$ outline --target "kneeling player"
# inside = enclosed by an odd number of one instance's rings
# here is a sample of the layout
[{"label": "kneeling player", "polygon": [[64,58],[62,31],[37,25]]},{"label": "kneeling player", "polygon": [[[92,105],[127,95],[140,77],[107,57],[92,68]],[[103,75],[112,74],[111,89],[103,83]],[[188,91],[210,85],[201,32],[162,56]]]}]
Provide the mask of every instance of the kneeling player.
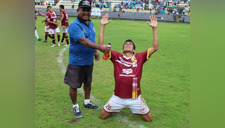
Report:
[{"label": "kneeling player", "polygon": [[[125,107],[129,107],[133,114],[137,114],[142,116],[144,120],[149,122],[152,121],[152,117],[149,109],[142,97],[141,94],[140,82],[142,74],[142,69],[143,65],[146,61],[150,59],[151,55],[156,51],[158,50],[158,46],[157,25],[157,20],[154,16],[150,16],[150,21],[152,22],[147,24],[152,27],[153,31],[153,42],[152,47],[143,52],[134,54],[135,52],[135,45],[132,40],[127,40],[124,42],[123,49],[123,56],[121,53],[111,50],[109,53],[109,57],[112,62],[114,66],[115,89],[113,95],[105,105],[101,112],[100,117],[102,119],[106,119],[110,114],[111,113],[115,113],[120,112],[121,109]],[[101,45],[105,45],[104,42],[104,29],[105,25],[109,23],[108,18],[108,14],[107,14],[102,18],[101,23],[101,25],[99,37],[99,44]]]}]

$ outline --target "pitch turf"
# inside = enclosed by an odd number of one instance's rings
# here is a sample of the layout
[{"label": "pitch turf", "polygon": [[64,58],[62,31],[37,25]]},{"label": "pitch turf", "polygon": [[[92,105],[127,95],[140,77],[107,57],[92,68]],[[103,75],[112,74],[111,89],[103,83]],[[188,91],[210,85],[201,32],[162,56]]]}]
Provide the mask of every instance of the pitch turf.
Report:
[{"label": "pitch turf", "polygon": [[[124,128],[129,126],[129,121],[138,124],[153,128],[185,128],[190,127],[190,72],[189,62],[190,52],[190,24],[158,23],[159,50],[144,65],[141,83],[142,96],[150,109],[153,119],[153,121],[149,123],[144,121],[140,116],[132,114],[128,108],[123,109],[120,113],[111,115],[108,119],[104,120],[99,119],[100,110],[97,111],[85,109],[81,106],[84,98],[83,94],[78,93],[78,101],[83,117],[78,120],[76,120],[71,112],[72,104],[69,97],[69,87],[63,83],[64,75],[61,71],[58,65],[57,60],[58,55],[64,46],[51,48],[51,39],[48,39],[48,43],[43,43],[35,38],[35,119],[36,127],[40,127],[44,128],[49,127],[55,128],[58,127],[62,128],[66,127],[95,128]],[[112,49],[117,51],[122,52],[122,44],[127,39],[132,39],[136,45],[136,52],[141,52],[152,46],[152,30],[144,21],[133,21],[113,20],[110,24],[106,26],[105,35],[105,42],[111,42]],[[102,60],[94,63],[92,94],[97,100],[98,105],[102,108],[111,96],[113,92],[114,88],[113,66],[111,62]],[[45,18],[39,16],[36,25],[40,37],[44,40],[44,25],[40,22]],[[96,42],[98,41],[98,37],[100,25],[100,19],[92,19],[95,26],[96,34]],[[68,48],[63,55],[63,62],[65,66],[68,64]],[[70,17],[69,22],[73,21],[76,17]],[[99,52],[102,58],[103,54]]]}]

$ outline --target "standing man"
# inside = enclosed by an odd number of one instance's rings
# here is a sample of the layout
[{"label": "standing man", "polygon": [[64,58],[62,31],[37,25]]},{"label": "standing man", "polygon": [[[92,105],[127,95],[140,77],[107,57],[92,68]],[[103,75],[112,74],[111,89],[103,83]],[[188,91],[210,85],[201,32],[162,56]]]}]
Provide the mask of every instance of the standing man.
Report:
[{"label": "standing man", "polygon": [[66,38],[66,42],[67,44],[63,46],[69,46],[69,40],[68,36],[67,31],[69,25],[68,20],[68,15],[66,11],[64,9],[64,5],[60,5],[59,8],[61,15],[61,20],[60,18],[58,25],[61,21],[61,24],[63,36],[61,40],[61,44],[63,44],[64,38]]},{"label": "standing man", "polygon": [[54,12],[51,6],[48,8],[49,12],[48,14],[47,12],[47,18],[46,16],[47,20],[47,21],[49,25],[49,34],[51,34],[53,45],[50,47],[54,47],[56,46],[55,43],[55,33],[57,33],[58,41],[58,46],[60,46],[60,29],[58,28],[57,17],[56,12]]},{"label": "standing man", "polygon": [[[101,112],[100,117],[102,119],[106,119],[110,114],[111,113],[118,113],[122,109],[125,107],[129,107],[133,114],[136,114],[141,115],[144,120],[149,122],[152,121],[152,117],[150,113],[150,111],[148,107],[144,101],[141,95],[140,80],[141,80],[143,64],[148,60],[149,60],[151,56],[154,52],[158,50],[158,45],[157,24],[157,20],[154,16],[150,16],[150,21],[152,22],[147,24],[151,27],[152,27],[153,31],[153,42],[151,47],[145,51],[143,52],[134,54],[135,52],[135,45],[132,40],[129,39],[124,42],[123,47],[123,56],[121,53],[111,50],[110,49],[109,56],[109,57],[112,62],[114,66],[114,70],[115,86],[114,93],[107,103],[105,105]],[[105,25],[109,23],[108,18],[108,14],[107,14],[102,18],[101,23],[101,25],[99,37],[99,43],[100,45],[104,45],[104,29]]]},{"label": "standing man", "polygon": [[79,108],[79,106],[77,102],[77,88],[81,88],[82,84],[84,84],[83,86],[85,98],[83,103],[83,107],[91,109],[97,110],[100,108],[99,107],[91,103],[90,98],[91,88],[92,78],[93,62],[93,58],[94,58],[99,61],[99,55],[96,49],[100,50],[103,53],[107,51],[107,47],[104,45],[99,45],[95,43],[95,35],[96,35],[94,26],[90,19],[89,20],[91,13],[91,3],[87,0],[81,0],[79,3],[77,11],[78,16],[70,25],[68,29],[69,36],[70,40],[69,53],[69,62],[65,76],[64,81],[64,83],[69,85],[70,87],[69,91],[70,90],[69,94],[72,102],[73,104],[72,109],[72,113],[78,118],[83,116]]}]

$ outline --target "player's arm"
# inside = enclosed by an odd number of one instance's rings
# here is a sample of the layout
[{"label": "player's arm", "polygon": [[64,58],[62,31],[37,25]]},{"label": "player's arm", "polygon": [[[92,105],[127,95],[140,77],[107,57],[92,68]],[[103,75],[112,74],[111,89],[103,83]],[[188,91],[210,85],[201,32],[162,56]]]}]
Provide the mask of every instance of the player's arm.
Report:
[{"label": "player's arm", "polygon": [[57,23],[50,21],[49,17],[47,20],[48,23],[58,25]]},{"label": "player's arm", "polygon": [[45,14],[41,13],[38,9],[36,10],[41,16],[45,16]]},{"label": "player's arm", "polygon": [[152,48],[151,46],[148,50],[148,58],[150,58],[150,57],[154,52],[158,50],[158,41],[157,26],[157,19],[154,15],[150,15],[152,16],[149,16],[151,23],[147,22],[147,23],[151,28],[152,26],[153,34],[153,41]]},{"label": "player's arm", "polygon": [[112,21],[110,20],[108,20],[108,16],[109,16],[107,12],[102,18],[101,20],[101,24],[99,36],[98,44],[101,45],[105,45],[104,40],[104,33],[105,25],[109,23],[110,22]]},{"label": "player's arm", "polygon": [[64,16],[64,14],[61,14],[61,18],[59,18],[59,22],[61,22],[63,20]]}]

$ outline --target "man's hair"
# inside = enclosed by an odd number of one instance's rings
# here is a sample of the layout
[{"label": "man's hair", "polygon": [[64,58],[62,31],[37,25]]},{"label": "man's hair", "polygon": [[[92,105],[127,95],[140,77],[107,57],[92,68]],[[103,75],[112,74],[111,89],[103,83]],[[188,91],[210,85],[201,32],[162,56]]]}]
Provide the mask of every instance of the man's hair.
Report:
[{"label": "man's hair", "polygon": [[63,9],[64,9],[64,5],[60,5],[59,7]]},{"label": "man's hair", "polygon": [[52,8],[51,6],[47,6],[47,9]]},{"label": "man's hair", "polygon": [[124,46],[126,42],[131,42],[133,44],[133,48],[135,51],[135,45],[131,39],[128,39],[124,42],[123,47],[124,50]]}]

